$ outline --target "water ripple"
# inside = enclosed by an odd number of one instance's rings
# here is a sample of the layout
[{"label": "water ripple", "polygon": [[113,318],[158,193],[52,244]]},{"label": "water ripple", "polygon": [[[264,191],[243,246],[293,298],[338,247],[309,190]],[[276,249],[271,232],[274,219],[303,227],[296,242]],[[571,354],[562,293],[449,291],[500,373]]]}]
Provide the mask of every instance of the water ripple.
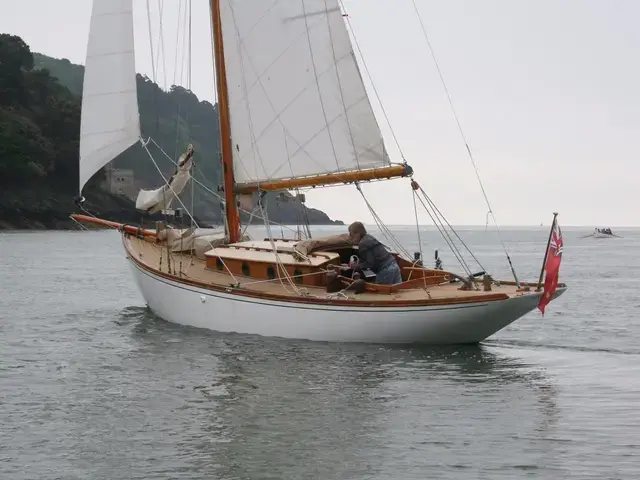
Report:
[{"label": "water ripple", "polygon": [[[562,276],[571,289],[550,307],[544,319],[535,311],[480,346],[417,348],[306,342],[217,333],[178,326],[157,319],[144,307],[129,276],[116,233],[110,232],[67,233],[50,232],[1,234],[0,303],[0,478],[22,479],[201,478],[239,479],[260,478],[384,479],[465,478],[635,478],[640,470],[640,363],[640,330],[632,312],[638,304],[634,273],[640,273],[639,234],[627,231],[620,244],[589,244],[569,229]],[[513,257],[522,276],[536,278],[540,265],[523,263],[540,255],[546,232],[505,231],[506,237],[516,239]],[[490,269],[504,268],[503,257],[482,231],[464,231],[465,241],[477,248]],[[424,234],[430,245],[438,245],[437,237]],[[606,247],[607,265],[598,264]]]}]

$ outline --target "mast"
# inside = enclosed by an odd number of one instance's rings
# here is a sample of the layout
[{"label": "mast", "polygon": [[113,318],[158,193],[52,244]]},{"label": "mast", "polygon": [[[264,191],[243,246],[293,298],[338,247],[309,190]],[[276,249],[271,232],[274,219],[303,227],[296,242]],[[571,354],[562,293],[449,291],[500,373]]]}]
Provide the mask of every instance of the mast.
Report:
[{"label": "mast", "polygon": [[218,110],[223,176],[223,187],[224,191],[226,224],[230,243],[236,243],[239,239],[239,217],[236,203],[234,187],[233,160],[232,156],[229,111],[225,64],[220,9],[220,0],[210,0],[210,8],[213,33],[214,57],[218,102]]}]

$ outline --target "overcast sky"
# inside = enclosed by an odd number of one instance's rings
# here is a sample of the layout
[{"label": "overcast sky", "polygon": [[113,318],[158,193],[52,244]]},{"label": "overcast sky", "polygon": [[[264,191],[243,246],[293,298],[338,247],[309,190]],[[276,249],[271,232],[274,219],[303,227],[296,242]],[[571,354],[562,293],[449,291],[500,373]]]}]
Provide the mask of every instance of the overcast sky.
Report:
[{"label": "overcast sky", "polygon": [[[502,225],[548,224],[554,211],[559,211],[562,225],[640,225],[640,28],[640,2],[635,0],[416,0],[497,220]],[[374,82],[408,162],[413,166],[417,178],[452,224],[484,224],[487,207],[410,0],[345,0],[345,6]],[[34,51],[84,64],[92,0],[1,0],[0,31],[20,35]],[[201,99],[215,100],[207,0],[193,0],[192,33],[192,89]],[[362,187],[385,224],[414,224],[412,196],[408,180],[395,180]],[[319,189],[308,194],[308,204],[347,222],[359,219],[371,223],[369,212],[353,186]],[[184,85],[186,76],[174,75],[177,26],[178,0],[164,0],[164,27],[166,75],[160,69],[157,78],[161,86],[170,86],[175,80]],[[145,0],[135,0],[137,70],[152,77]],[[393,160],[401,160],[373,92],[371,99]],[[158,0],[152,0],[153,24],[157,29]]]}]

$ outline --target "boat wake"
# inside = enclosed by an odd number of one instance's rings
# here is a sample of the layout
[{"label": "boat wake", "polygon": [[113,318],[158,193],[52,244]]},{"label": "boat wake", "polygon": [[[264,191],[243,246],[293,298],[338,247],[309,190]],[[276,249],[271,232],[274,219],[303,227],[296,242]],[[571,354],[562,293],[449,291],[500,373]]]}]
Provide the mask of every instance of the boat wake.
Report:
[{"label": "boat wake", "polygon": [[640,355],[640,349],[623,349],[607,348],[585,347],[577,345],[567,345],[548,343],[540,343],[517,340],[494,340],[485,340],[481,345],[511,349],[522,348],[526,348],[538,350],[559,350],[580,352],[601,353],[624,355]]}]

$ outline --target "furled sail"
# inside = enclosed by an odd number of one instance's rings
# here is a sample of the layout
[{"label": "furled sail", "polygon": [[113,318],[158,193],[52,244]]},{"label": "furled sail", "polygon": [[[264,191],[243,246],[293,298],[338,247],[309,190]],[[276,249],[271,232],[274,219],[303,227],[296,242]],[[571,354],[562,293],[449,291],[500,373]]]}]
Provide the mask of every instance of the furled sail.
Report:
[{"label": "furled sail", "polygon": [[239,184],[379,167],[389,164],[381,133],[362,80],[338,0],[310,0],[263,2],[240,0],[220,0],[222,32],[229,106],[235,182]]},{"label": "furled sail", "polygon": [[80,193],[88,180],[99,170],[138,140],[140,135],[135,66],[133,14],[133,0],[94,0],[92,10],[84,76],[82,100],[80,143],[79,182]]},{"label": "furled sail", "polygon": [[140,190],[136,200],[136,208],[150,213],[154,213],[169,209],[173,201],[183,190],[187,184],[190,178],[190,171],[193,165],[193,148],[190,144],[187,152],[182,155],[179,160],[177,169],[167,183],[158,189],[152,190]]}]

